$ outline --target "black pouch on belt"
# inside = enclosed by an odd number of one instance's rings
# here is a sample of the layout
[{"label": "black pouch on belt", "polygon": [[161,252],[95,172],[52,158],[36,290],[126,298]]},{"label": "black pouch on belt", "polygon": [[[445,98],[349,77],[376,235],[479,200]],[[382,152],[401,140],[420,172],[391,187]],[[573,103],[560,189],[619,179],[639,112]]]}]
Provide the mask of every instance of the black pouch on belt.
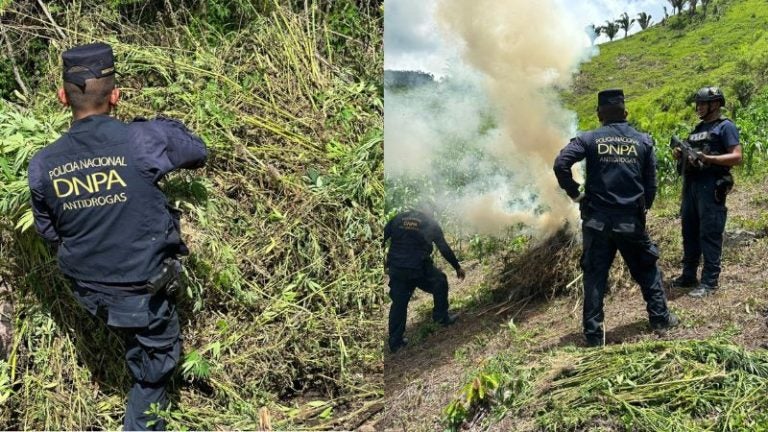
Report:
[{"label": "black pouch on belt", "polygon": [[733,176],[730,174],[726,174],[716,180],[714,190],[715,202],[719,204],[725,204],[726,198],[728,194],[733,188],[734,184]]},{"label": "black pouch on belt", "polygon": [[172,294],[179,275],[176,259],[170,258],[165,258],[159,272],[150,278],[148,282],[148,287],[147,289],[150,294],[155,294],[165,288],[168,294]]}]

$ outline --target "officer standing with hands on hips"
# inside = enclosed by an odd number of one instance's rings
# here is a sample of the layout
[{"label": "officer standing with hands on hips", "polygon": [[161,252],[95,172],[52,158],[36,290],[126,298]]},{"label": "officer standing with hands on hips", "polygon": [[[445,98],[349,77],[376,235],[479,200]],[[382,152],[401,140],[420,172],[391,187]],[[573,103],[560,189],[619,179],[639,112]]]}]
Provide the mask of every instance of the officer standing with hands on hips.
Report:
[{"label": "officer standing with hands on hips", "polygon": [[434,266],[431,256],[434,243],[442,255],[454,268],[459,279],[464,279],[465,273],[454,253],[446,241],[441,228],[431,215],[427,205],[421,204],[419,210],[408,210],[397,215],[386,224],[384,231],[384,246],[391,239],[385,265],[388,269],[391,304],[389,315],[389,333],[388,344],[391,352],[396,352],[407,344],[404,334],[406,329],[408,303],[416,287],[424,291],[432,294],[434,302],[432,317],[434,321],[444,326],[452,325],[457,318],[449,313],[448,291],[449,287],[446,275]]},{"label": "officer standing with hands on hips", "polygon": [[[692,165],[690,160],[682,160],[680,150],[675,148],[674,157],[678,159],[679,171],[683,174],[683,196],[681,204],[681,214],[683,245],[682,274],[671,282],[674,287],[693,288],[688,294],[693,297],[704,297],[718,291],[721,268],[722,245],[727,213],[726,198],[734,183],[730,168],[742,163],[742,151],[739,141],[739,133],[733,122],[721,114],[721,109],[725,102],[724,93],[717,87],[705,87],[698,90],[694,97],[698,116],[701,120],[686,140],[696,152],[701,164]],[[697,278],[698,266],[703,255],[703,263],[700,284]]]},{"label": "officer standing with hands on hips", "polygon": [[75,47],[63,53],[63,87],[57,91],[61,104],[71,107],[73,119],[70,129],[58,139],[35,154],[29,165],[29,183],[36,229],[43,238],[56,248],[60,270],[72,280],[74,298],[92,314],[104,318],[108,326],[121,330],[125,336],[126,362],[134,383],[127,397],[124,430],[163,430],[165,426],[163,420],[145,413],[156,403],[161,410],[168,406],[166,385],[179,360],[181,348],[179,320],[171,290],[182,270],[176,256],[189,253],[181,240],[178,215],[169,205],[158,184],[165,174],[180,168],[193,169],[204,165],[207,155],[204,143],[180,122],[164,118],[124,123],[110,116],[121,95],[115,84],[115,68],[112,48],[107,44],[95,43]]},{"label": "officer standing with hands on hips", "polygon": [[[651,242],[645,227],[646,211],[652,206],[656,192],[656,162],[652,139],[646,134],[640,133],[627,124],[623,90],[617,89],[599,91],[597,114],[602,126],[572,139],[554,161],[554,172],[560,185],[573,200],[580,203],[582,213],[583,253],[581,263],[584,275],[583,330],[588,347],[604,345],[604,319],[603,302],[609,271],[618,249],[624,259],[632,277],[640,286],[646,304],[651,328],[660,333],[678,324],[678,318],[669,311],[662,285],[662,276],[657,264],[659,255],[657,246]],[[584,192],[579,191],[580,185],[574,181],[571,169],[574,164],[586,158],[586,176]]]}]

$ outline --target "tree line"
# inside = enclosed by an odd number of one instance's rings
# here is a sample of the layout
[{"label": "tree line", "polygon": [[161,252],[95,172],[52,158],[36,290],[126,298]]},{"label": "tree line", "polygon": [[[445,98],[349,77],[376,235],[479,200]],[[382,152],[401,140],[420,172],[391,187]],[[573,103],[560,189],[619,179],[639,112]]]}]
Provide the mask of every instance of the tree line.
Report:
[{"label": "tree line", "polygon": [[[635,22],[641,27],[642,31],[652,25],[652,17],[650,14],[643,12],[638,13],[636,18],[630,18],[628,13],[624,12],[619,18],[613,21],[606,20],[605,25],[599,26],[592,24],[588,25],[586,30],[593,44],[598,37],[603,34],[611,41],[619,34],[620,30],[624,31],[625,38]],[[708,7],[712,2],[712,0],[667,0],[672,7],[672,15],[682,14],[685,6],[688,5],[687,11],[692,17],[696,12],[697,8],[700,4],[703,16],[706,17]],[[663,8],[665,15],[661,22],[663,25],[669,17],[668,9],[665,5]]]}]

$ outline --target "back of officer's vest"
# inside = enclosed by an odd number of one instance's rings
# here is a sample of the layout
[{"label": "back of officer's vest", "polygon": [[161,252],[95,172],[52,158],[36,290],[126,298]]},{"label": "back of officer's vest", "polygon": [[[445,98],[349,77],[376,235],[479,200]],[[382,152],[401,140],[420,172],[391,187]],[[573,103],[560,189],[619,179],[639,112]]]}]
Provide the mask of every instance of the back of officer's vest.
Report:
[{"label": "back of officer's vest", "polygon": [[391,240],[392,241],[388,256],[388,262],[392,265],[397,267],[414,268],[421,268],[425,260],[430,257],[432,250],[432,241],[430,234],[432,226],[430,221],[423,215],[417,212],[410,211],[397,215],[394,221],[394,225]]},{"label": "back of officer's vest", "polygon": [[43,154],[44,180],[43,184],[47,206],[52,212],[54,226],[62,241],[58,252],[60,267],[64,273],[76,279],[109,283],[120,283],[146,281],[159,268],[162,261],[180,240],[167,208],[164,195],[143,171],[136,156],[143,149],[123,122],[104,116],[80,120],[90,123],[80,124],[65,134]]},{"label": "back of officer's vest", "polygon": [[650,140],[625,123],[616,123],[607,125],[583,136],[587,149],[587,191],[594,205],[603,207],[620,209],[624,208],[631,209],[639,206],[644,196],[643,174],[649,159],[648,153],[653,151]]}]

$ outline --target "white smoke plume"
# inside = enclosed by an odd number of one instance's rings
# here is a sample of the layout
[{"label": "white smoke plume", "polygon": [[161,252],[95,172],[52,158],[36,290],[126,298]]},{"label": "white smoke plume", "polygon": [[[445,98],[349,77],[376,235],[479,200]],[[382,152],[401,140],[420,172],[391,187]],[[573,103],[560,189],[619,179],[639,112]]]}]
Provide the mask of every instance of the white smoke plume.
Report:
[{"label": "white smoke plume", "polygon": [[[440,47],[454,46],[455,57],[439,73],[443,74],[439,84],[425,85],[409,91],[385,91],[385,172],[389,178],[416,174],[429,175],[437,186],[453,183],[436,192],[443,207],[459,217],[466,231],[497,235],[503,234],[507,228],[524,226],[541,236],[553,233],[569,221],[573,227],[578,219],[576,208],[558,187],[551,168],[554,158],[574,132],[575,115],[560,106],[556,91],[569,86],[575,67],[592,52],[582,24],[569,18],[561,9],[557,0],[512,0],[501,2],[490,0],[439,0],[435,10],[438,26],[443,31]],[[456,176],[468,179],[457,187]]]}]

